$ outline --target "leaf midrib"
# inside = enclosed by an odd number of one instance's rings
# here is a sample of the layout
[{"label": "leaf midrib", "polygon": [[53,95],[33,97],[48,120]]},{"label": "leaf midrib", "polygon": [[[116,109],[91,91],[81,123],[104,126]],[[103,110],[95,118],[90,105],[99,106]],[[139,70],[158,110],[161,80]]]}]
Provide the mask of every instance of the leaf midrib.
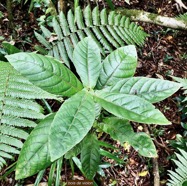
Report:
[{"label": "leaf midrib", "polygon": [[[144,115],[136,113],[137,112],[134,112],[131,110],[124,108],[121,106],[117,105],[114,103],[110,101],[106,100],[103,98],[99,97],[95,95],[94,96],[94,97],[98,97],[97,98],[109,103],[110,104],[114,105],[119,108],[122,108],[126,110],[139,116],[141,116],[146,117]],[[153,117],[148,117],[150,119]],[[152,111],[151,109],[150,111]],[[131,121],[133,121],[132,119]],[[126,93],[126,95],[127,95],[127,94]],[[134,95],[133,94],[133,96],[134,96]],[[138,96],[137,95],[137,97],[138,97]],[[146,112],[147,112],[147,111],[146,110]],[[125,119],[125,118],[124,117],[124,119]],[[155,119],[154,118],[154,120],[155,120]]]},{"label": "leaf midrib", "polygon": [[[55,72],[50,70],[46,67],[44,68],[44,66],[42,66],[42,65],[35,62],[36,61],[32,62],[31,61],[27,62],[23,61],[25,60],[18,60],[25,63],[26,65],[26,63],[35,64],[37,66],[42,67],[40,68],[45,69],[49,72],[50,72],[55,76],[58,78],[60,78],[62,82],[68,83],[67,84],[71,87],[69,88],[73,88],[78,92],[80,90],[82,89],[80,89],[64,79],[56,73]],[[68,70],[70,69],[64,69],[68,71],[68,73],[71,72],[72,74],[69,75],[71,76],[75,76],[73,78],[77,79],[76,80],[76,82],[80,83],[80,85],[82,85],[78,80],[75,75],[70,71]],[[40,56],[37,56],[41,59],[42,63],[43,61]]]}]

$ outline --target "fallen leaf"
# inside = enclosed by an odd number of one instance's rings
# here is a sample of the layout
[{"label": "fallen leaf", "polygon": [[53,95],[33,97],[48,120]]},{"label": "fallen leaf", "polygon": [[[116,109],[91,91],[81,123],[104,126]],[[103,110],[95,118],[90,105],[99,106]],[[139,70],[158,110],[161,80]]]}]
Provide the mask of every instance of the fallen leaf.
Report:
[{"label": "fallen leaf", "polygon": [[138,130],[142,131],[143,129],[143,127],[142,126],[138,126]]},{"label": "fallen leaf", "polygon": [[127,142],[126,141],[123,145],[124,149],[127,150],[128,153],[130,151],[130,147],[131,147],[129,143]]},{"label": "fallen leaf", "polygon": [[158,10],[158,14],[162,11],[160,7]]},{"label": "fallen leaf", "polygon": [[147,169],[146,171],[143,171],[137,174],[140,175],[138,176],[145,177],[148,173]]}]

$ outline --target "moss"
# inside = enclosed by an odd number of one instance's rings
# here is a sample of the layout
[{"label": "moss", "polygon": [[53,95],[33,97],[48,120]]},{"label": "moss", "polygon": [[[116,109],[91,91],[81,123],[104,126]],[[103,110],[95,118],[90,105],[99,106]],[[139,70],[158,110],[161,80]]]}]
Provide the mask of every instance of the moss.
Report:
[{"label": "moss", "polygon": [[159,15],[151,13],[147,16],[150,20],[154,21],[158,16]]},{"label": "moss", "polygon": [[138,17],[141,13],[142,15],[142,11],[133,9],[129,10],[130,9],[121,9],[119,8],[116,12],[126,16],[129,17],[133,16],[134,17]]},{"label": "moss", "polygon": [[161,25],[163,25],[163,20],[162,22],[159,18],[158,19],[159,15],[151,13],[150,14],[149,13],[147,17],[152,21]]},{"label": "moss", "polygon": [[136,10],[130,10],[125,12],[128,13],[126,15],[130,17],[130,16],[139,17],[140,14],[142,14],[142,11]]}]

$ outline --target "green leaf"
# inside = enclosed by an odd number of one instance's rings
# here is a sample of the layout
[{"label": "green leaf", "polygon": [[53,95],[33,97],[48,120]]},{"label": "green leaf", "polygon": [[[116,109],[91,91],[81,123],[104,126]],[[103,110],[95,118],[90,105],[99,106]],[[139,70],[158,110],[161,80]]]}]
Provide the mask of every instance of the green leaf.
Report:
[{"label": "green leaf", "polygon": [[152,140],[149,135],[145,134],[147,133],[140,132],[142,133],[135,133],[135,135],[131,138],[129,142],[130,144],[131,145],[132,145],[134,149],[138,151],[140,155],[147,157],[157,157],[157,152],[154,144]]},{"label": "green leaf", "polygon": [[9,43],[5,41],[1,43],[3,44],[2,45],[5,50],[8,54],[12,54],[20,52],[20,50],[14,46]]},{"label": "green leaf", "polygon": [[91,134],[84,139],[84,140],[82,144],[81,157],[82,168],[85,175],[87,179],[93,179],[99,167],[100,159],[100,153],[99,151],[100,149],[98,141],[95,135]]},{"label": "green leaf", "polygon": [[118,163],[121,164],[125,163],[124,160],[123,160],[119,158],[115,155],[105,150],[101,149],[100,150],[100,154],[114,160]]},{"label": "green leaf", "polygon": [[161,101],[170,96],[174,93],[180,88],[180,85],[181,84],[170,81],[158,79],[142,77],[133,77],[125,79],[124,79],[117,82],[117,83],[110,87],[108,87],[106,91],[120,93],[136,95],[139,97],[141,97],[152,103],[155,103]]},{"label": "green leaf", "polygon": [[110,134],[111,138],[115,139],[113,140],[118,140],[122,145],[124,142],[128,142],[133,135],[135,134],[131,125],[130,126],[130,122],[126,120],[117,118],[115,117],[111,117],[104,119],[104,120],[102,124],[102,130],[107,133]]},{"label": "green leaf", "polygon": [[112,0],[106,0],[107,3],[111,10],[114,10],[115,8],[114,4],[113,4]]},{"label": "green leaf", "polygon": [[171,76],[174,80],[180,83],[181,83],[182,87],[185,89],[187,89],[187,79],[183,78],[182,78]]},{"label": "green leaf", "polygon": [[161,112],[152,105],[152,104],[145,100],[137,96],[133,95],[124,94],[118,93],[109,93],[102,91],[96,91],[95,95],[94,96],[96,100],[104,109],[118,117],[121,117],[128,120],[135,121],[140,123],[153,124],[160,124],[165,125],[170,123]]},{"label": "green leaf", "polygon": [[64,103],[59,110],[56,115],[52,124],[49,139],[50,145],[49,143],[51,158],[52,162],[53,161],[59,158],[81,141],[86,135],[91,128],[94,122],[95,118],[95,105],[91,95],[86,92],[83,90],[72,97],[66,101]]},{"label": "green leaf", "polygon": [[70,158],[75,157],[79,154],[80,154],[82,146],[82,142],[79,143],[67,152],[64,157],[67,159],[72,159]]},{"label": "green leaf", "polygon": [[54,94],[66,96],[70,96],[76,93],[82,89],[82,85],[80,82],[72,72],[57,60],[51,57],[47,56],[43,56],[38,54],[32,53],[16,53],[18,54],[8,55],[6,57],[14,68],[18,71],[24,76],[29,79],[30,82],[46,91]]},{"label": "green leaf", "polygon": [[132,127],[129,122],[123,119],[118,118],[114,117],[110,117],[103,120],[103,131],[109,134],[114,140],[118,140],[122,145],[124,142],[128,142],[134,149],[138,151],[140,155],[147,157],[156,157],[157,155],[157,153],[154,144],[151,139],[147,134],[143,133],[136,133],[134,132]]},{"label": "green leaf", "polygon": [[73,157],[73,159],[72,157],[73,161],[79,169],[80,170],[83,175],[84,173],[82,167],[82,165],[80,161],[77,157]]},{"label": "green leaf", "polygon": [[50,127],[54,117],[54,114],[52,114],[47,117],[38,124],[33,130],[25,142],[20,153],[17,164],[16,169],[16,179],[22,179],[33,175],[49,166],[51,163],[50,159],[50,155],[48,145],[48,138],[50,130]]},{"label": "green leaf", "polygon": [[124,78],[127,78],[133,76],[135,72],[137,64],[137,56],[136,49],[134,45],[130,45],[128,46],[122,47],[116,50],[110,54],[106,57],[102,64],[102,68],[97,84],[97,88],[100,89],[104,88],[105,87],[113,85],[120,80]]},{"label": "green leaf", "polygon": [[99,140],[99,145],[104,147],[113,149],[117,149],[117,147],[115,147],[112,145],[108,143],[101,140]]},{"label": "green leaf", "polygon": [[99,48],[95,42],[91,37],[86,37],[77,44],[74,51],[73,56],[73,62],[75,66],[76,70],[80,77],[82,81],[84,86],[90,88],[94,88],[98,79],[101,67],[101,57]]}]

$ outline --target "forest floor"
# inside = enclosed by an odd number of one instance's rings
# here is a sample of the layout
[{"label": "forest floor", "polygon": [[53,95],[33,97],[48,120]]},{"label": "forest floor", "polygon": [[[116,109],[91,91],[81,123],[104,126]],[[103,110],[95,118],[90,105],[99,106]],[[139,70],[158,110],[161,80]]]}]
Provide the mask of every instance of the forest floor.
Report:
[{"label": "forest floor", "polygon": [[[185,78],[187,77],[187,32],[185,31],[174,30],[147,23],[138,23],[149,35],[144,46],[138,49],[138,66],[136,76],[141,76],[165,79],[172,80],[169,75]],[[169,142],[171,140],[175,140],[177,134],[183,134],[183,130],[181,126],[181,113],[179,108],[182,95],[182,91],[180,90],[171,97],[157,104],[156,107],[162,111],[167,118],[171,121],[172,125],[165,126],[151,125],[147,128],[154,140],[158,153],[158,162],[161,185],[165,185],[168,178],[167,171],[174,168],[174,165],[171,160],[173,156],[174,151]],[[138,153],[130,147],[126,146],[122,148],[118,143],[114,142],[107,136],[109,142],[121,150],[116,151],[120,156],[125,158],[125,165],[120,165],[115,163],[108,159],[104,159],[114,165],[105,171],[106,176],[100,179],[100,184],[104,186],[114,185],[123,186],[153,186],[153,167],[152,160],[138,155]],[[7,11],[2,3],[0,3],[0,10],[3,14],[0,25],[0,42],[5,41],[11,42],[11,43],[25,51],[33,51],[37,41],[34,37],[33,31],[38,29],[37,23],[35,15],[39,16],[38,12],[28,14],[28,9],[23,10],[18,5],[14,9],[14,29],[8,29]],[[115,7],[122,7],[139,9],[166,16],[176,16],[180,14],[172,1],[168,1],[162,0],[158,1],[134,0],[130,1],[132,5],[127,5],[124,0],[114,0]],[[136,123],[132,123],[135,131],[141,131],[145,129],[145,126]],[[6,183],[2,183],[1,185],[12,186],[16,183],[13,179],[8,178]],[[70,173],[69,168],[65,165],[63,178],[67,179]],[[34,177],[25,180],[25,185],[33,183]],[[75,176],[80,179],[81,179],[80,173],[75,171]],[[43,183],[47,179],[47,175],[43,179]]]}]

